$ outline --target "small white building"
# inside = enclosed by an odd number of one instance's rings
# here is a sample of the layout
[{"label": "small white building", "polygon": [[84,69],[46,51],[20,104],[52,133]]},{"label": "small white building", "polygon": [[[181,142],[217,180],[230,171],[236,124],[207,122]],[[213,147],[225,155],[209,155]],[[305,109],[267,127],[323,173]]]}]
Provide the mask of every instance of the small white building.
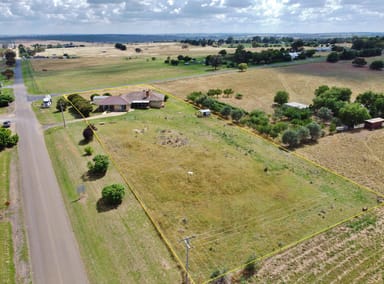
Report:
[{"label": "small white building", "polygon": [[212,114],[211,113],[210,109],[202,109],[198,111],[197,114],[198,117],[208,117]]},{"label": "small white building", "polygon": [[289,103],[285,103],[284,106],[300,109],[306,109],[310,107],[308,105],[296,102],[287,102]]}]

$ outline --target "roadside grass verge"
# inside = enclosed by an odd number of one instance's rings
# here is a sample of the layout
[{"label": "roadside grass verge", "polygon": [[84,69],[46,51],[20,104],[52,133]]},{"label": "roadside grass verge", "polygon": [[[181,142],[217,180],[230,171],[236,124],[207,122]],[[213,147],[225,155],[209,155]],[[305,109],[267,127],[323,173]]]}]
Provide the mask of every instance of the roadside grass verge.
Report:
[{"label": "roadside grass verge", "polygon": [[[1,219],[0,222],[0,283],[15,283],[15,268],[13,258],[12,229],[11,224],[5,219]],[[7,212],[6,211],[7,208],[6,203],[9,199],[9,173],[11,154],[12,150],[4,150],[0,152],[0,215],[5,216]]]},{"label": "roadside grass verge", "polygon": [[11,153],[12,150],[9,150],[5,149],[7,150],[0,151],[0,212],[6,208],[7,207],[5,204],[9,199],[9,169],[10,165]]},{"label": "roadside grass verge", "polygon": [[[114,183],[124,183],[114,166],[110,166],[106,175],[98,180],[87,177],[87,161],[93,158],[84,156],[84,149],[87,145],[82,144],[82,132],[86,125],[80,121],[78,123],[68,124],[67,128],[57,127],[46,131],[46,142],[62,192],[63,196],[87,271],[91,283],[181,283],[180,271],[143,211],[136,200],[128,190],[122,204],[116,209],[109,210],[100,205],[101,191],[104,186]],[[104,152],[94,140],[89,144],[95,151],[95,155]],[[84,185],[86,190],[85,195],[79,196],[76,190],[79,185]],[[111,119],[103,119],[107,122]]]},{"label": "roadside grass verge", "polygon": [[36,81],[34,76],[34,72],[33,67],[30,61],[31,60],[26,59],[21,61],[23,80],[29,94],[39,94],[42,92],[41,91]]},{"label": "roadside grass verge", "polygon": [[15,283],[15,269],[13,261],[13,255],[12,234],[12,230],[10,222],[4,221],[0,221],[0,268],[1,266],[0,273],[0,279],[1,283],[7,284],[11,284]]},{"label": "roadside grass verge", "polygon": [[[111,118],[99,126],[97,132],[106,150],[130,186],[144,202],[149,212],[169,240],[180,259],[185,259],[185,249],[180,240],[187,236],[196,235],[190,257],[190,270],[195,280],[199,283],[207,280],[210,274],[219,267],[234,268],[245,262],[250,255],[262,256],[323,230],[351,216],[358,214],[363,207],[373,207],[376,203],[376,196],[337,176],[283,151],[261,139],[215,118],[207,119],[196,118],[194,108],[171,98],[162,110],[133,111],[121,117]],[[68,140],[69,145],[81,139],[81,127],[72,124],[67,136],[77,135],[78,139],[59,138],[61,144]],[[56,172],[63,172],[68,168],[79,168],[74,165],[67,165]],[[47,145],[55,144],[52,138]],[[60,133],[52,130],[52,134]]]}]

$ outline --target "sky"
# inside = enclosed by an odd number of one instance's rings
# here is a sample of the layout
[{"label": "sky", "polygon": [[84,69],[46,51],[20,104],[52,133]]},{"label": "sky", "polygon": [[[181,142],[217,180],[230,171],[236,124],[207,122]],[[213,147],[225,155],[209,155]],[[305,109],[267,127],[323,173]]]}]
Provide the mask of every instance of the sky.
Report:
[{"label": "sky", "polygon": [[114,34],[159,34],[182,33],[313,33],[350,32],[384,32],[384,0],[0,0],[0,34],[5,35],[67,34],[99,34],[103,33]]}]

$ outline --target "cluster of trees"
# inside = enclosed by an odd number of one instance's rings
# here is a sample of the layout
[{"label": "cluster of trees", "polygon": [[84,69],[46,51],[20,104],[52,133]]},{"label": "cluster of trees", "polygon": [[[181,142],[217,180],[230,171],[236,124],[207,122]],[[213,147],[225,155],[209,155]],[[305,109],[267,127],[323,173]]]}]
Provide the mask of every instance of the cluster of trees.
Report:
[{"label": "cluster of trees", "polygon": [[181,62],[188,64],[191,62],[193,63],[197,61],[196,60],[195,58],[191,58],[190,56],[179,55],[178,54],[177,59],[173,59],[169,56],[165,59],[164,63],[174,65],[172,66],[176,66]]},{"label": "cluster of trees", "polygon": [[[280,62],[288,62],[292,60],[289,49],[272,49],[264,50],[260,52],[255,52],[247,51],[243,45],[239,45],[233,54],[229,54],[224,50],[219,51],[218,55],[208,55],[205,61],[206,65],[210,65],[216,69],[216,68],[222,64],[224,64],[228,67],[233,68],[239,67],[239,64],[245,63],[248,67],[248,64],[258,65],[263,64],[270,64]],[[315,53],[315,50],[302,50],[294,60],[300,60],[312,57]]]},{"label": "cluster of trees", "polygon": [[2,150],[7,147],[9,148],[15,146],[18,142],[19,138],[17,134],[12,134],[11,130],[9,129],[4,128],[0,128],[0,150]]},{"label": "cluster of trees", "polygon": [[127,48],[124,44],[120,43],[115,43],[115,48],[120,50],[125,51]]},{"label": "cluster of trees", "polygon": [[44,45],[36,44],[32,45],[33,48],[27,47],[22,44],[19,44],[18,47],[20,57],[24,57],[28,58],[32,56],[36,55],[36,53],[45,51],[45,47]]},{"label": "cluster of trees", "polygon": [[380,117],[384,116],[384,94],[382,93],[376,93],[371,91],[367,91],[357,96],[355,102],[360,104],[364,106],[372,117]]},{"label": "cluster of trees", "polygon": [[71,103],[75,110],[85,117],[89,117],[90,114],[93,110],[93,108],[90,102],[78,94],[72,94],[68,96],[68,99]]}]

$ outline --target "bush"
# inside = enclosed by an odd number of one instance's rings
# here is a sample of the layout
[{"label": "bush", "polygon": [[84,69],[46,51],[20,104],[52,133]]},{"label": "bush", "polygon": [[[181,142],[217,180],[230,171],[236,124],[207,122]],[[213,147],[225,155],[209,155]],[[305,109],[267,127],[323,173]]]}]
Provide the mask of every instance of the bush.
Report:
[{"label": "bush", "polygon": [[102,197],[104,201],[108,204],[113,205],[117,205],[121,204],[123,198],[125,194],[125,187],[121,184],[113,184],[103,188],[102,193]]},{"label": "bush", "polygon": [[67,105],[68,107],[68,103],[67,101],[64,97],[61,97],[57,100],[56,105],[56,109],[59,111],[66,111]]},{"label": "bush", "polygon": [[14,97],[12,95],[6,94],[0,94],[0,107],[5,107],[9,105],[9,103],[13,102],[14,101]]},{"label": "bush", "polygon": [[289,129],[285,131],[282,136],[282,142],[290,147],[294,147],[298,145],[299,143],[298,135],[297,132],[291,129]]},{"label": "bush", "polygon": [[92,147],[90,146],[86,146],[84,149],[85,155],[90,156],[92,155],[94,151]]},{"label": "bush", "polygon": [[108,156],[98,154],[100,155],[96,155],[93,159],[94,163],[90,162],[88,163],[88,167],[91,173],[98,174],[105,174],[108,168],[109,164],[109,160]]},{"label": "bush", "polygon": [[380,60],[375,60],[377,61],[373,61],[370,65],[369,68],[372,70],[381,70],[384,66],[384,62]]},{"label": "bush", "polygon": [[256,266],[256,257],[255,255],[251,255],[248,259],[243,270],[243,273],[246,278],[250,278],[251,277],[255,274],[257,269]]},{"label": "bush", "polygon": [[0,128],[0,150],[4,149],[6,147],[12,147],[16,145],[19,139],[19,138],[17,134],[12,135],[12,134],[11,130],[3,128]]},{"label": "bush", "polygon": [[243,95],[239,93],[238,92],[235,96],[235,98],[241,100],[243,97]]},{"label": "bush", "polygon": [[85,141],[88,142],[93,140],[94,133],[93,129],[89,126],[88,126],[83,130],[83,134],[82,132]]},{"label": "bush", "polygon": [[327,62],[334,63],[338,62],[339,60],[339,54],[336,52],[331,52],[327,57]]},{"label": "bush", "polygon": [[99,94],[95,93],[90,96],[90,98],[92,102],[95,96],[99,96]]}]

